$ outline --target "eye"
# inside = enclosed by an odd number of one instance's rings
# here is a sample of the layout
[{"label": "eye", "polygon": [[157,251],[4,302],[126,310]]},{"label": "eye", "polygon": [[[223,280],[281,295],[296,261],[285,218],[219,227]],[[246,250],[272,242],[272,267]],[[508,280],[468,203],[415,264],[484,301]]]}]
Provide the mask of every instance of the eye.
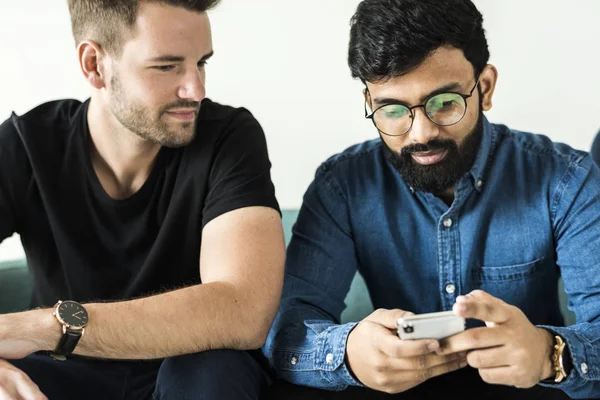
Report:
[{"label": "eye", "polygon": [[397,105],[387,105],[389,106],[382,107],[381,110],[385,118],[393,119],[397,119],[405,117],[409,112],[407,108],[403,106]]},{"label": "eye", "polygon": [[163,66],[155,66],[151,68],[164,72],[167,72],[173,70],[175,67],[175,65],[165,65]]},{"label": "eye", "polygon": [[449,100],[447,101],[443,101],[441,104],[442,108],[448,108],[455,107],[457,104],[458,103],[454,100]]},{"label": "eye", "polygon": [[208,63],[208,61],[206,60],[202,61],[201,60],[198,64],[198,68],[204,68]]}]

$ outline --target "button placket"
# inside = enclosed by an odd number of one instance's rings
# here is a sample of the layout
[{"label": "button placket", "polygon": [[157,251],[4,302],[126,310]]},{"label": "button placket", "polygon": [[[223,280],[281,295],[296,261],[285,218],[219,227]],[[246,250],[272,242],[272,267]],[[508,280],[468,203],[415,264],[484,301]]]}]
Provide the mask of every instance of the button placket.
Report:
[{"label": "button placket", "polygon": [[460,246],[459,233],[456,216],[449,211],[448,214],[442,216],[438,230],[438,238],[439,264],[440,268],[439,272],[442,309],[447,310],[451,309],[455,301],[456,296],[460,293]]}]

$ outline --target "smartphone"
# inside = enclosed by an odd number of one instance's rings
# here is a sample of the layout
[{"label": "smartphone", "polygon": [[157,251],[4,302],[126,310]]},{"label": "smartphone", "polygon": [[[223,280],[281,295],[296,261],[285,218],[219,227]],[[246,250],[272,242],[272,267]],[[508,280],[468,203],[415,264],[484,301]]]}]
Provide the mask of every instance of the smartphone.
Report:
[{"label": "smartphone", "polygon": [[464,331],[465,327],[465,319],[457,316],[451,311],[445,312],[438,312],[402,317],[397,320],[397,330],[398,336],[402,339],[443,339],[458,333]]}]

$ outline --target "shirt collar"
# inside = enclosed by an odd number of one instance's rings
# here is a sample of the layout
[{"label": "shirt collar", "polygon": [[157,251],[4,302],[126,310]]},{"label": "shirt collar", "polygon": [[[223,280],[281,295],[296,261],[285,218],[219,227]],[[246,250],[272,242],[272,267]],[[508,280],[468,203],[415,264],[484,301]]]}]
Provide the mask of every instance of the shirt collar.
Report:
[{"label": "shirt collar", "polygon": [[474,186],[477,191],[481,191],[484,185],[484,175],[487,162],[492,146],[493,126],[484,115],[483,117],[483,134],[479,150],[472,167],[470,171],[474,184]]}]

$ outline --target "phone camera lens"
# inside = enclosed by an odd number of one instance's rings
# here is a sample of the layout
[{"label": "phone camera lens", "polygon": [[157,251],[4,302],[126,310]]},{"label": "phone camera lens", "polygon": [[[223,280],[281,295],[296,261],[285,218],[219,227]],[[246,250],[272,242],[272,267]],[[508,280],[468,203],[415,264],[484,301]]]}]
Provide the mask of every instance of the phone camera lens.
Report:
[{"label": "phone camera lens", "polygon": [[408,334],[413,333],[414,331],[414,329],[412,325],[410,324],[404,324],[403,327],[403,331]]}]

